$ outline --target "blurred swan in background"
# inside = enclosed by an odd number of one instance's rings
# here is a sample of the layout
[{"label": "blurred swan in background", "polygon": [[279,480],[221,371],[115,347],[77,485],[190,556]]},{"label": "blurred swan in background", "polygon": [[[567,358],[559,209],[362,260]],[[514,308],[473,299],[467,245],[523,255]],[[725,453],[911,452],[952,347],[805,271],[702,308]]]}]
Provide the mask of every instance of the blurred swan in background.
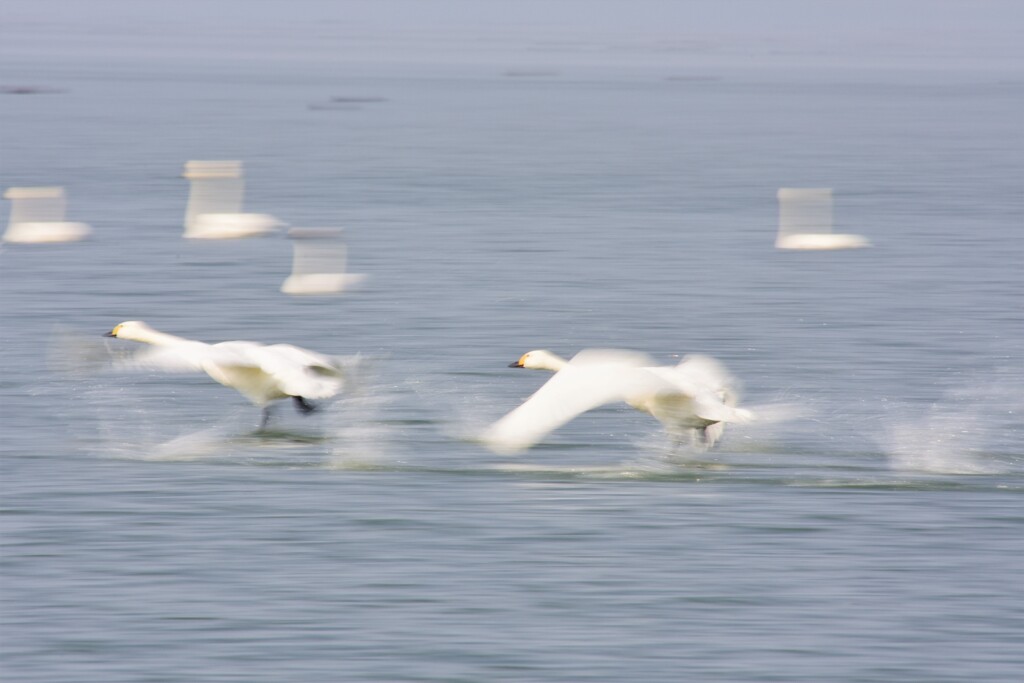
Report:
[{"label": "blurred swan in background", "polygon": [[750,411],[736,407],[737,397],[733,379],[719,362],[707,356],[689,355],[676,366],[658,366],[645,354],[619,350],[591,349],[579,352],[570,362],[546,350],[530,351],[509,366],[552,371],[556,374],[520,406],[485,430],[482,441],[496,452],[509,454],[531,447],[551,432],[581,414],[605,404],[623,401],[638,410],[649,413],[661,422],[677,444],[687,435],[691,442],[710,449],[721,436],[726,422],[748,422],[754,417]]},{"label": "blurred swan in background", "polygon": [[779,207],[779,228],[775,246],[779,249],[790,250],[830,250],[862,248],[871,246],[869,241],[861,235],[833,233],[833,201],[831,188],[780,188],[777,192]]},{"label": "blurred swan in background", "polygon": [[340,229],[320,228],[293,228],[287,233],[293,244],[293,270],[281,286],[281,292],[292,295],[318,295],[339,294],[362,282],[367,276],[346,272],[347,250]]},{"label": "blurred swan in background", "polygon": [[242,161],[188,161],[182,176],[190,181],[190,191],[184,224],[184,237],[192,239],[235,239],[266,235],[284,224],[269,214],[242,212],[245,193],[245,183]]},{"label": "blurred swan in background", "polygon": [[297,410],[306,415],[317,409],[307,400],[329,398],[340,392],[345,385],[346,359],[322,354],[288,344],[265,345],[249,341],[229,341],[211,344],[179,337],[158,331],[141,321],[126,321],[117,325],[106,336],[149,344],[157,347],[139,352],[118,363],[118,368],[175,372],[204,372],[221,384],[235,389],[253,403],[263,409],[260,428],[265,427],[269,419],[269,403],[291,397]]},{"label": "blurred swan in background", "polygon": [[91,227],[85,223],[65,221],[66,195],[63,187],[11,187],[4,192],[3,197],[11,201],[11,207],[7,230],[2,237],[2,241],[18,243],[42,243],[78,241],[87,238],[91,233]]}]

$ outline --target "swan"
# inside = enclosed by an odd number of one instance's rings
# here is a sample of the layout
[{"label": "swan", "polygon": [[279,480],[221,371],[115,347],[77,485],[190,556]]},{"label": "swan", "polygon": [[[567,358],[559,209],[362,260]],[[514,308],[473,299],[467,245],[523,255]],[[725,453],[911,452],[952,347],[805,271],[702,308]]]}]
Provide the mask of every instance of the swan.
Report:
[{"label": "swan", "polygon": [[124,321],[103,336],[150,344],[156,347],[135,354],[118,366],[127,369],[153,369],[174,372],[204,372],[220,384],[233,388],[254,404],[262,408],[261,428],[265,427],[269,419],[269,404],[275,400],[291,398],[297,410],[306,415],[317,409],[308,399],[328,399],[342,390],[346,370],[340,357],[326,355],[288,344],[265,345],[250,341],[232,341],[210,344],[161,332],[140,321]]},{"label": "swan", "polygon": [[64,221],[66,210],[66,199],[63,187],[10,187],[3,194],[3,198],[11,200],[11,207],[7,230],[1,238],[4,242],[19,243],[46,243],[79,241],[88,238],[91,233],[91,227],[85,223]]},{"label": "swan", "polygon": [[691,442],[709,448],[720,438],[726,422],[746,422],[754,417],[750,411],[736,407],[737,397],[732,378],[719,362],[708,356],[688,355],[676,366],[656,366],[648,355],[636,352],[606,349],[586,349],[568,361],[545,349],[527,352],[509,367],[554,371],[554,376],[522,404],[489,427],[481,440],[495,452],[510,454],[531,447],[552,431],[583,413],[605,404],[621,401],[658,419],[678,444],[688,434]]},{"label": "swan", "polygon": [[790,250],[831,250],[865,248],[871,246],[870,242],[862,235],[833,233],[833,201],[831,188],[781,188],[776,192],[779,205],[779,230],[775,245],[777,249]]},{"label": "swan", "polygon": [[266,235],[285,224],[269,214],[242,212],[245,190],[243,166],[242,161],[188,161],[182,176],[190,181],[190,192],[186,212],[184,237],[191,239],[233,239],[253,237]]}]

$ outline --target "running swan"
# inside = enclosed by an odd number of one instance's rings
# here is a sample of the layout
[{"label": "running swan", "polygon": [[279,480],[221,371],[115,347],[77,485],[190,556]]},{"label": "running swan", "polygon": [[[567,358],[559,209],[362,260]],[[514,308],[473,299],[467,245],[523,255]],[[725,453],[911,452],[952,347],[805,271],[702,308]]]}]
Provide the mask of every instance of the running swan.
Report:
[{"label": "running swan", "polygon": [[231,341],[209,344],[160,332],[140,321],[127,321],[119,324],[105,336],[150,344],[156,347],[138,353],[119,365],[124,368],[178,372],[204,372],[220,384],[233,388],[262,409],[261,428],[265,427],[269,419],[269,404],[273,401],[290,397],[300,413],[309,414],[317,408],[306,399],[325,399],[336,395],[343,388],[345,371],[342,358],[325,355],[287,344],[265,345],[249,341]]},{"label": "running swan", "polygon": [[687,434],[694,445],[700,440],[706,448],[711,448],[721,436],[726,422],[746,422],[754,417],[750,411],[735,407],[737,399],[731,376],[719,362],[707,356],[687,355],[678,365],[659,367],[645,354],[618,350],[589,349],[579,352],[570,362],[546,350],[530,351],[509,366],[552,371],[556,374],[520,406],[489,427],[483,436],[483,442],[498,453],[512,453],[531,447],[552,431],[583,413],[608,403],[623,401],[638,410],[649,413],[661,422],[677,444]]}]

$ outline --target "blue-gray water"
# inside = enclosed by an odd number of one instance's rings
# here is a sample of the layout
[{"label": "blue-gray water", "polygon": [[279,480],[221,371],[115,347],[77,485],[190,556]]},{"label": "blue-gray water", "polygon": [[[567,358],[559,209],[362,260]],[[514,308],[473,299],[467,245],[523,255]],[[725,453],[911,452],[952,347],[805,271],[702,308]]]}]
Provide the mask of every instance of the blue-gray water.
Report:
[{"label": "blue-gray water", "polygon": [[[490,66],[327,68],[305,62],[85,61],[9,61],[4,77],[64,92],[0,96],[3,185],[64,185],[70,218],[92,224],[94,239],[76,244],[4,247],[0,255],[2,306],[2,675],[9,681],[851,681],[1010,681],[1024,667],[1024,516],[1022,246],[1022,80],[993,71],[770,70],[576,67],[538,78],[511,77]],[[467,438],[530,394],[546,377],[505,367],[533,347],[567,354],[592,346],[641,349],[665,362],[690,351],[718,356],[743,381],[745,405],[763,408],[764,421],[729,429],[716,451],[672,453],[651,417],[617,406],[583,416],[517,459],[495,456]],[[281,405],[274,432],[257,434],[258,410],[206,377],[96,373],[82,352],[127,318],[202,340],[253,339],[369,358],[363,387],[307,419]],[[241,159],[247,164],[247,209],[269,212],[296,226],[344,226],[353,271],[370,275],[362,289],[338,298],[292,298],[278,291],[292,264],[285,238],[205,243],[181,239],[188,159]],[[778,187],[833,187],[837,230],[868,236],[873,249],[796,254],[774,250]],[[337,96],[383,99],[338,110],[309,108]]]}]

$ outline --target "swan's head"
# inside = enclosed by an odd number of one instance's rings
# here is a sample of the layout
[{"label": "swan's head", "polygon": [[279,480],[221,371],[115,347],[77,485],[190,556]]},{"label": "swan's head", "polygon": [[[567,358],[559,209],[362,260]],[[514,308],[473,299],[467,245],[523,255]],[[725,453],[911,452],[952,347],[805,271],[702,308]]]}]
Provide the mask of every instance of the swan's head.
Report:
[{"label": "swan's head", "polygon": [[153,328],[140,321],[125,321],[115,326],[112,331],[105,334],[104,336],[130,340],[135,341],[145,341],[149,339],[154,332]]},{"label": "swan's head", "polygon": [[510,364],[509,367],[513,367],[554,371],[562,369],[567,363],[564,359],[546,350],[533,350],[522,355],[519,360]]}]

